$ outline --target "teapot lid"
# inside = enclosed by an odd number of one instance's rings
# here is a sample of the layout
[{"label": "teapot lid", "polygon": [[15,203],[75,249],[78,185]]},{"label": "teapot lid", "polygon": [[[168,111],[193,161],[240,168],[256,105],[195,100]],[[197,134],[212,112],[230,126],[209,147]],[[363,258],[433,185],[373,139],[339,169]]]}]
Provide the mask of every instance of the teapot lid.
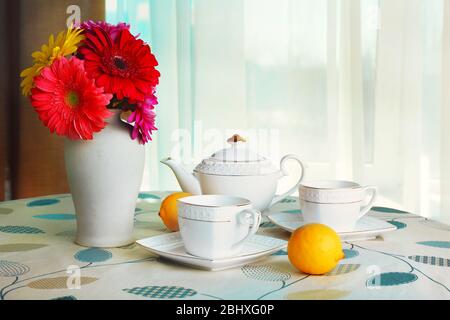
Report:
[{"label": "teapot lid", "polygon": [[212,154],[211,158],[219,161],[230,162],[228,161],[235,162],[242,162],[259,161],[265,159],[262,157],[248,149],[246,143],[246,139],[237,134],[235,134],[226,141],[230,144],[230,147],[220,150]]},{"label": "teapot lid", "polygon": [[246,139],[239,135],[235,134],[226,141],[230,144],[230,147],[223,149],[212,154],[210,158],[205,159],[193,170],[198,173],[221,175],[260,175],[273,173],[279,171],[270,161],[247,148]]}]

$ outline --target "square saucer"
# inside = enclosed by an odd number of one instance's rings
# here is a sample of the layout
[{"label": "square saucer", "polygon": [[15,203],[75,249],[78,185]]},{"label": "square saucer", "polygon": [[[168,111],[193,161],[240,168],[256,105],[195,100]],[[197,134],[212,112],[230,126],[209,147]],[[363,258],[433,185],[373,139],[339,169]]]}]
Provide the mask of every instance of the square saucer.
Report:
[{"label": "square saucer", "polygon": [[[341,239],[342,240],[368,240],[375,239],[377,236],[387,232],[395,231],[397,228],[393,225],[385,221],[375,218],[366,215],[359,220],[358,221],[353,231],[341,232],[337,232]],[[268,219],[277,226],[287,231],[292,232],[306,223],[302,221],[300,215],[286,212],[277,212],[269,215]]]},{"label": "square saucer", "polygon": [[232,257],[213,260],[194,256],[186,252],[179,232],[164,234],[148,238],[137,240],[136,243],[151,252],[163,258],[186,265],[205,270],[216,271],[237,267],[260,260],[282,249],[286,248],[287,241],[271,237],[260,235],[254,235],[244,242],[243,247],[237,255]]}]

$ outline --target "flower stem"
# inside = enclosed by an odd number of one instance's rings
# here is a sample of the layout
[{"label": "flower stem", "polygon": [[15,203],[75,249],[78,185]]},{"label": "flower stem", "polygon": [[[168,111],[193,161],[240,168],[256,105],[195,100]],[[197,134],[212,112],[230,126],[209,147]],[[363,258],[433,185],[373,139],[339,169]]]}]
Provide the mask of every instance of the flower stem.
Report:
[{"label": "flower stem", "polygon": [[284,280],[282,283],[282,286],[279,288],[271,291],[263,295],[256,299],[259,300],[260,300],[265,297],[275,292],[279,291],[288,287],[305,279],[309,277],[311,275],[307,275],[303,277],[288,284],[286,284]]}]

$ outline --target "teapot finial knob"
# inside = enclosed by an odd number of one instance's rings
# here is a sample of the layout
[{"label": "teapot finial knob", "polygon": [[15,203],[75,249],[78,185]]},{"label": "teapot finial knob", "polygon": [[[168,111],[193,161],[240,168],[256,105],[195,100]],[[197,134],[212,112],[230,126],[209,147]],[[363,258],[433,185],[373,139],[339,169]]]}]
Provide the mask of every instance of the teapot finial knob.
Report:
[{"label": "teapot finial knob", "polygon": [[229,143],[236,143],[240,141],[242,142],[246,142],[246,139],[239,135],[239,134],[235,134],[226,141]]}]

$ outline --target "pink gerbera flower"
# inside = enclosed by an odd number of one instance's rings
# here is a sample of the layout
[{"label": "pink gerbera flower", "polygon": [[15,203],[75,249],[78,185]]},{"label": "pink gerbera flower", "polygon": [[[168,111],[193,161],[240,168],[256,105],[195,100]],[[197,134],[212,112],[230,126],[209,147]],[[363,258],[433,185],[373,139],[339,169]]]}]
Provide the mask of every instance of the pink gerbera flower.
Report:
[{"label": "pink gerbera flower", "polygon": [[133,140],[138,139],[141,144],[144,144],[152,140],[151,135],[153,131],[158,130],[155,126],[155,119],[156,115],[153,110],[155,105],[157,104],[157,99],[153,94],[147,98],[142,102],[136,104],[136,107],[127,120],[130,123],[134,123],[132,131],[131,136]]},{"label": "pink gerbera flower", "polygon": [[113,25],[104,21],[100,21],[96,22],[89,20],[90,21],[86,21],[81,24],[81,28],[85,30],[87,32],[93,32],[94,27],[95,28],[99,28],[105,31],[110,36],[113,41],[117,38],[118,34],[123,30],[128,30],[130,29],[130,25],[122,22],[116,25]]},{"label": "pink gerbera flower", "polygon": [[95,84],[95,80],[88,78],[85,70],[83,61],[75,57],[69,59],[63,58],[56,60],[48,67],[44,68],[39,76],[35,77],[34,81],[35,85],[31,92],[31,103],[38,114],[40,119],[51,131],[74,140],[80,139],[89,140],[93,138],[93,133],[101,131],[106,125],[105,119],[109,117],[112,113],[106,107],[110,101],[113,95],[104,93],[103,88],[98,88]]}]

